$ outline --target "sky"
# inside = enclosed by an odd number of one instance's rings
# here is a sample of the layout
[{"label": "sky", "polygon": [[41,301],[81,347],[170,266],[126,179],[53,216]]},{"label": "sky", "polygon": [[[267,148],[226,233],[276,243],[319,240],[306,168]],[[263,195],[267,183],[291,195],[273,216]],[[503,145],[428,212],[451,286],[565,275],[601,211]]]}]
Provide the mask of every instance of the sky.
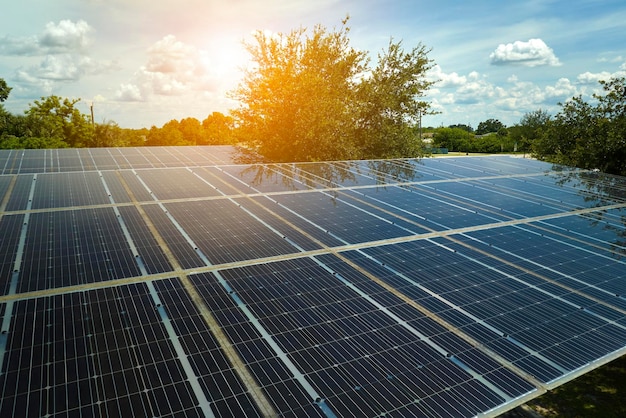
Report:
[{"label": "sky", "polygon": [[351,47],[371,53],[372,61],[393,40],[401,40],[406,51],[422,43],[434,65],[426,77],[436,82],[425,95],[436,115],[424,115],[422,125],[435,127],[463,124],[476,128],[481,121],[496,119],[508,126],[516,124],[527,113],[541,109],[553,115],[559,111],[559,104],[579,94],[588,99],[602,91],[598,81],[626,75],[626,3],[622,0],[532,0],[503,2],[494,0],[314,0],[228,0],[23,0],[3,5],[0,32],[0,76],[13,89],[3,107],[12,113],[23,113],[35,100],[52,95],[81,100],[75,106],[87,115],[92,105],[96,123],[114,122],[124,128],[160,127],[170,120],[194,117],[201,121],[214,111],[226,113],[240,105],[228,97],[243,79],[243,70],[250,62],[243,43],[251,41],[255,30],[283,33],[320,24],[329,29],[340,28],[342,19],[349,15]]}]

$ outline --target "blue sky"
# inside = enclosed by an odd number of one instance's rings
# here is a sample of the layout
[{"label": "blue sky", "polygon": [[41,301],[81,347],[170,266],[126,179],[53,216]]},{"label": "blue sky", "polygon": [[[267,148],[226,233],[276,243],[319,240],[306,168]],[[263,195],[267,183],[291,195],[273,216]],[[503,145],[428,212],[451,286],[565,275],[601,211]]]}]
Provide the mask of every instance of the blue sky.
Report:
[{"label": "blue sky", "polygon": [[242,45],[257,30],[287,32],[300,26],[309,27],[319,23],[329,28],[338,27],[345,16],[350,15],[350,39],[353,47],[371,52],[373,57],[387,45],[391,37],[402,41],[406,49],[421,43],[432,50],[429,54],[435,65],[428,77],[438,81],[427,94],[427,99],[440,114],[424,117],[424,126],[444,126],[460,123],[477,127],[478,123],[490,118],[498,119],[508,126],[516,124],[525,113],[541,109],[553,114],[559,110],[558,103],[578,95],[588,98],[599,89],[598,80],[626,74],[626,1],[541,0],[511,1],[305,0],[232,0],[228,2],[211,0],[23,0],[2,6],[3,24],[0,30],[0,75],[13,89],[4,107],[11,112],[22,113],[35,100],[48,95],[82,99],[77,107],[86,114],[93,102],[96,122],[112,121],[129,128],[161,126],[169,120],[193,117],[201,120],[214,111],[225,112],[238,105],[226,96],[242,80],[240,69],[248,59]]}]

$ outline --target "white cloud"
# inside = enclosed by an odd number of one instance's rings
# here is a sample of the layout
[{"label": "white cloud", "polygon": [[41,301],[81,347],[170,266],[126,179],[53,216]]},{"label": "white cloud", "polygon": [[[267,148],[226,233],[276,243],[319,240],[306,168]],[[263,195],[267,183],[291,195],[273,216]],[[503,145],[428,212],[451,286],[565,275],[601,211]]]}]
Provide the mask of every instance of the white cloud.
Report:
[{"label": "white cloud", "polygon": [[40,35],[20,38],[5,36],[0,43],[0,55],[17,56],[30,56],[71,53],[85,53],[90,42],[89,35],[92,31],[91,25],[81,20],[75,22],[68,20],[62,20],[57,24],[49,22]]},{"label": "white cloud", "polygon": [[83,76],[105,73],[117,68],[117,63],[109,63],[97,62],[87,56],[72,54],[60,54],[56,55],[47,55],[36,65],[25,68],[20,68],[16,71],[21,73],[20,79],[23,81],[36,79],[54,81],[58,82],[65,81],[79,81]]},{"label": "white cloud", "polygon": [[577,80],[580,84],[598,86],[599,81],[607,81],[612,78],[619,77],[626,77],[626,62],[619,66],[619,70],[614,72],[602,71],[597,73],[593,73],[588,71],[584,73],[578,75]]},{"label": "white cloud", "polygon": [[68,20],[62,20],[56,25],[52,22],[48,23],[44,31],[39,39],[41,46],[52,51],[66,52],[67,51],[80,51],[85,49],[90,43],[88,36],[92,29],[89,24],[82,20],[75,22]]},{"label": "white cloud", "polygon": [[545,44],[544,40],[538,39],[531,39],[527,42],[521,41],[515,41],[514,43],[500,44],[495,51],[490,54],[491,63],[497,65],[518,64],[531,67],[538,66],[556,66],[561,65],[553,50]]},{"label": "white cloud", "polygon": [[121,101],[144,101],[140,90],[138,86],[131,84],[122,84],[118,90],[115,95],[115,99]]},{"label": "white cloud", "polygon": [[561,78],[552,86],[547,86],[545,89],[545,93],[546,95],[545,100],[554,103],[559,100],[563,100],[574,96],[580,94],[577,88],[568,78]]},{"label": "white cloud", "polygon": [[178,41],[174,35],[168,35],[155,43],[147,50],[148,56],[147,61],[135,74],[131,82],[124,84],[117,90],[116,97],[120,100],[147,100],[150,95],[177,96],[195,92],[212,92],[218,90],[219,75],[215,70],[215,66],[205,51],[200,50],[194,46]]},{"label": "white cloud", "polygon": [[464,84],[467,82],[467,78],[465,76],[461,76],[455,72],[449,73],[444,73],[439,65],[435,65],[430,71],[428,75],[429,80],[436,81],[436,87],[440,88],[444,88],[454,86],[459,86]]},{"label": "white cloud", "polygon": [[600,80],[606,80],[610,79],[613,74],[607,71],[603,71],[599,73],[586,72],[581,74],[577,76],[577,81],[582,84],[593,85],[597,85]]}]

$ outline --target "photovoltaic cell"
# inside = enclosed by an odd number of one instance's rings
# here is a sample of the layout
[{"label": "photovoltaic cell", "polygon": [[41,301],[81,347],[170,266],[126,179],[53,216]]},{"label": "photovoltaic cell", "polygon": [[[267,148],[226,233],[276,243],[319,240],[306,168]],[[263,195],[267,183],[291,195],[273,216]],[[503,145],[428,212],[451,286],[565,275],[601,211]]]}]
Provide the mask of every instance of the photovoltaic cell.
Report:
[{"label": "photovoltaic cell", "polygon": [[140,273],[114,213],[110,208],[67,211],[60,211],[33,213],[27,226],[22,267],[19,270],[18,291],[23,292],[76,285],[136,276]]},{"label": "photovoltaic cell", "polygon": [[326,416],[495,416],[626,352],[626,224],[626,179],[519,158],[483,157],[270,164],[240,164],[236,148],[203,146],[0,151],[0,416]]}]

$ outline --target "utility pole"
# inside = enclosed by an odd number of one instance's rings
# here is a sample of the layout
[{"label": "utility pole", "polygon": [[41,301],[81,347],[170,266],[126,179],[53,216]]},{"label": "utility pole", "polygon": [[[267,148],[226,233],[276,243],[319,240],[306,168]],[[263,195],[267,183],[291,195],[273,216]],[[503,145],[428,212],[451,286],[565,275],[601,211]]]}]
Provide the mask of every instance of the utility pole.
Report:
[{"label": "utility pole", "polygon": [[90,107],[91,119],[92,127],[95,128],[94,115],[93,103],[92,101]]}]

